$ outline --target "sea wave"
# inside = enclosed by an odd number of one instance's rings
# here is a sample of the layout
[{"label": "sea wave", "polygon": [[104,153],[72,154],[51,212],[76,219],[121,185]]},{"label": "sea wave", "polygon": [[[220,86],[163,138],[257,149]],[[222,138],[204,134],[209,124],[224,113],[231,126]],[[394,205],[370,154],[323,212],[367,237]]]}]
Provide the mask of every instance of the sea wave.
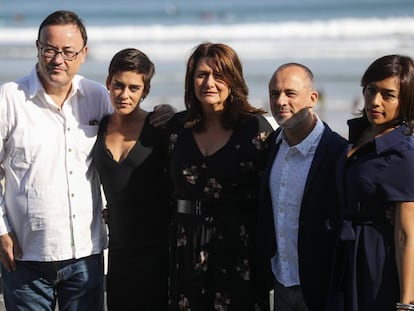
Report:
[{"label": "sea wave", "polygon": [[[189,51],[197,44],[204,41],[223,42],[231,45],[239,52],[242,57],[254,59],[284,57],[284,56],[311,58],[323,56],[330,57],[363,57],[388,53],[410,54],[414,49],[414,17],[395,17],[393,18],[368,18],[364,19],[350,18],[296,22],[252,23],[200,25],[121,25],[104,27],[88,26],[90,56],[99,59],[107,59],[112,56],[115,51],[128,46],[137,47],[145,51],[154,58],[163,59],[182,59],[183,54],[188,55]],[[33,57],[33,42],[37,35],[37,28],[11,28],[3,27],[0,32],[0,57]]]}]

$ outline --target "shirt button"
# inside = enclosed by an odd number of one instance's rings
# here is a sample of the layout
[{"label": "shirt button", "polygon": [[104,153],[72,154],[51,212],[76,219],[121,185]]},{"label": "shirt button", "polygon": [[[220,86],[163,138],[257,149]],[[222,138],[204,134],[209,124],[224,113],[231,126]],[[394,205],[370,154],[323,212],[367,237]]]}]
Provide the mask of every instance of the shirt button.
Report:
[{"label": "shirt button", "polygon": [[68,152],[71,152],[73,150],[70,148],[69,147]]},{"label": "shirt button", "polygon": [[73,171],[69,171],[69,174],[72,175],[73,173]]},{"label": "shirt button", "polygon": [[75,219],[76,217],[76,215],[72,215],[72,218]]},{"label": "shirt button", "polygon": [[74,197],[76,195],[73,193],[72,192],[71,197]]}]

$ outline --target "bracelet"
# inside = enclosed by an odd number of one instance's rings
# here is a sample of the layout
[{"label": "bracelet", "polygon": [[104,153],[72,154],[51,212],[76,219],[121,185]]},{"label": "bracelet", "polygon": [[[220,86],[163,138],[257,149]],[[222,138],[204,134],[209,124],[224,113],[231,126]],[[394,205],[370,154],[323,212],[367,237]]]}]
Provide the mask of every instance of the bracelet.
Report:
[{"label": "bracelet", "polygon": [[414,304],[408,304],[400,303],[396,303],[396,309],[407,310],[414,310]]}]

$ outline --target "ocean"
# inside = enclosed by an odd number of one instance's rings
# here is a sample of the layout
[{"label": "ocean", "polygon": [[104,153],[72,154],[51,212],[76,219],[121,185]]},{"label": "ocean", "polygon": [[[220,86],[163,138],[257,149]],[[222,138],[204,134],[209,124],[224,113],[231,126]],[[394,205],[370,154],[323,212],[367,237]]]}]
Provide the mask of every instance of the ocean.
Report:
[{"label": "ocean", "polygon": [[0,0],[0,83],[15,79],[28,73],[36,61],[35,41],[39,24],[52,10],[67,9],[77,12],[86,24],[89,38],[88,44],[89,48],[88,58],[79,73],[104,84],[108,64],[114,53],[128,46],[142,49],[156,64],[156,74],[152,82],[151,94],[143,103],[144,108],[149,109],[158,104],[168,103],[180,110],[184,108],[183,99],[185,65],[192,48],[203,41],[220,42],[230,45],[237,51],[243,63],[245,77],[249,87],[251,104],[269,110],[267,90],[268,81],[276,67],[285,62],[300,62],[308,66],[314,72],[316,85],[321,95],[316,111],[334,129],[346,137],[347,133],[346,122],[360,106],[361,94],[359,80],[367,66],[377,57],[387,54],[402,54],[414,56],[414,1],[410,0],[213,0],[206,1],[194,0],[111,1],[106,0],[61,0]]}]

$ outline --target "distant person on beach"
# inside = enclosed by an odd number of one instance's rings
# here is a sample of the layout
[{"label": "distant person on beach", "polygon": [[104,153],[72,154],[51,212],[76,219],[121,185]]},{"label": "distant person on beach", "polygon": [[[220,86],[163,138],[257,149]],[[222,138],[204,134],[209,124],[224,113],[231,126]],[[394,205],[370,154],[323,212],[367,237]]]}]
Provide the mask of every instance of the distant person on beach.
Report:
[{"label": "distant person on beach", "polygon": [[113,112],[107,90],[101,85],[76,74],[87,55],[87,35],[83,22],[75,13],[68,11],[58,11],[48,15],[40,25],[36,42],[38,61],[29,75],[14,82],[6,83],[0,87],[0,177],[4,179],[4,187],[0,193],[0,257],[6,310],[54,310],[57,302],[60,310],[104,310],[103,251],[107,243],[106,228],[101,215],[102,203],[98,176],[91,162],[91,152],[98,130],[98,124],[102,117]]},{"label": "distant person on beach", "polygon": [[[340,246],[337,251],[339,259],[336,266],[334,288],[338,290],[339,305],[332,305],[331,311],[343,310],[350,311],[375,310],[379,311],[398,310],[414,310],[414,179],[414,60],[410,57],[398,55],[388,55],[376,59],[366,70],[361,79],[364,107],[361,116],[348,121],[349,129],[349,146],[340,159],[338,166],[339,191],[344,195],[340,197],[343,222]],[[390,206],[396,209],[390,222],[388,210]]]},{"label": "distant person on beach", "polygon": [[286,63],[277,68],[269,82],[269,98],[272,114],[279,127],[269,138],[269,157],[262,181],[261,205],[258,230],[258,265],[261,269],[258,282],[264,292],[274,288],[274,308],[278,311],[318,311],[325,310],[334,251],[334,245],[336,234],[330,223],[338,217],[338,198],[335,179],[335,163],[346,146],[346,140],[338,134],[332,131],[327,124],[323,122],[313,110],[318,101],[318,93],[314,88],[313,74],[309,68],[299,63]]},{"label": "distant person on beach", "polygon": [[242,65],[235,51],[227,45],[218,43],[202,43],[196,47],[188,60],[185,81],[185,101],[184,128],[171,135],[172,150],[169,168],[174,190],[175,208],[171,233],[171,253],[170,310],[191,310],[195,311],[232,310],[242,311],[267,310],[268,297],[262,301],[256,295],[254,283],[256,275],[254,254],[260,180],[266,157],[267,151],[265,140],[273,130],[263,115],[264,111],[253,107],[248,101],[248,89],[243,76]]},{"label": "distant person on beach", "polygon": [[146,311],[167,310],[168,306],[167,284],[168,278],[168,239],[167,235],[170,197],[166,171],[168,146],[168,137],[165,131],[150,124],[151,114],[141,109],[140,105],[150,92],[151,80],[155,72],[154,65],[144,53],[137,49],[129,48],[117,52],[110,62],[106,83],[114,110],[112,114],[103,118],[100,124],[97,140],[93,152],[93,158],[102,183],[107,202],[107,221],[109,229],[109,243],[107,285],[107,310],[139,310]]}]

